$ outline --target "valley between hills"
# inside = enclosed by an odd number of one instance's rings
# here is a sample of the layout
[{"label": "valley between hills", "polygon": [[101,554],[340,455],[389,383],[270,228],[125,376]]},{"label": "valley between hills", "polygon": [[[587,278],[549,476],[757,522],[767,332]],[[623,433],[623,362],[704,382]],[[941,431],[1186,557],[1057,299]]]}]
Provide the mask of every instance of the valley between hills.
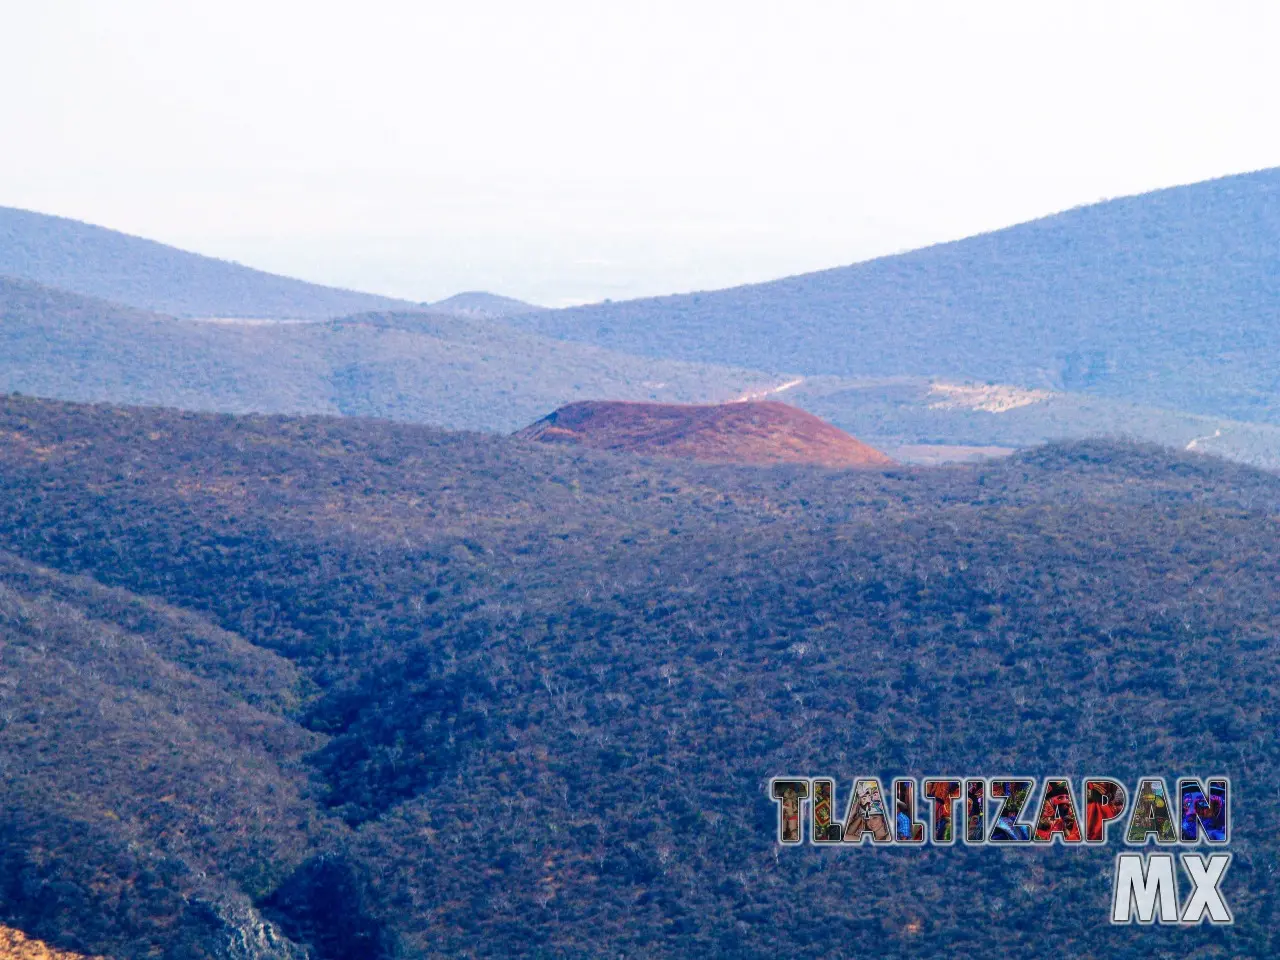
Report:
[{"label": "valley between hills", "polygon": [[[947,245],[746,287],[552,311],[480,291],[422,304],[284,278],[72,220],[0,207],[0,935],[0,956],[200,960],[397,960],[422,957],[914,957],[1046,952],[1071,956],[1276,955],[1280,582],[1280,171],[1270,170],[1097,204]],[[1231,927],[1154,928],[1105,924],[1114,848],[779,849],[769,777],[793,772],[902,776],[1026,770],[1117,776],[1230,775],[1233,790]]]},{"label": "valley between hills", "polygon": [[[553,310],[482,292],[431,303],[414,303],[304,283],[66,219],[0,207],[0,390],[57,399],[159,405],[210,411],[375,416],[457,429],[511,433],[572,402],[608,400],[706,404],[772,392],[901,461],[934,462],[1009,452],[1048,442],[1106,436],[1194,449],[1265,467],[1280,467],[1280,419],[1275,372],[1279,368],[1280,170],[1265,170],[1091,205],[972,238],[835,269],[737,288]],[[257,319],[254,325],[209,322],[220,318]],[[1015,403],[991,402],[995,393],[1023,398]]]}]

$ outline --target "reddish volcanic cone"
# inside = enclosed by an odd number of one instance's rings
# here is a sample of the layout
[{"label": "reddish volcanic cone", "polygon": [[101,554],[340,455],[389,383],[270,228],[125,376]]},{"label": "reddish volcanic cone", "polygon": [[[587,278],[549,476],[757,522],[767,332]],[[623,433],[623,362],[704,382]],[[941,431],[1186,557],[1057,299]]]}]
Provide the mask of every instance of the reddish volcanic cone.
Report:
[{"label": "reddish volcanic cone", "polygon": [[690,405],[600,401],[586,401],[570,404],[516,433],[517,437],[549,443],[575,444],[594,449],[721,463],[756,464],[805,463],[836,467],[879,467],[894,463],[889,457],[807,412],[775,401],[740,402],[717,405]]}]

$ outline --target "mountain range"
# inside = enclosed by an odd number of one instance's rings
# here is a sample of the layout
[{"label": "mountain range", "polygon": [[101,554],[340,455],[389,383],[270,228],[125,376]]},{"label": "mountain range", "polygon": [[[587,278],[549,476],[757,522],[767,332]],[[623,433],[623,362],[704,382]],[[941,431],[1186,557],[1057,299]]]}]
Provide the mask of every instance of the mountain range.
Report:
[{"label": "mountain range", "polygon": [[[745,392],[787,400],[905,461],[922,462],[996,454],[1055,439],[1124,436],[1220,454],[1263,466],[1280,466],[1280,170],[1267,170],[1100,203],[968,239],[836,269],[732,289],[548,311],[489,293],[468,293],[425,305],[294,281],[68,220],[0,207],[0,274],[14,278],[0,289],[0,388],[56,398],[162,404],[232,412],[350,412],[496,432],[517,429],[567,403],[591,399],[717,403]],[[430,334],[364,322],[374,316],[432,316]],[[197,330],[186,322],[195,319],[337,321],[333,326],[222,323]],[[45,304],[33,311],[29,283],[49,288]]]},{"label": "mountain range", "polygon": [[227,261],[190,253],[167,245],[74,220],[0,206],[0,276],[24,279],[89,297],[111,301],[137,309],[183,317],[270,318],[319,319],[366,311],[414,307],[412,303],[392,298],[327,287],[260,271]]},{"label": "mountain range", "polygon": [[535,305],[512,298],[481,291],[470,291],[457,294],[436,302],[422,305],[431,312],[492,319],[532,312],[542,309]]},{"label": "mountain range", "polygon": [[[1280,475],[1206,453],[1280,467],[1278,170],[1118,200],[909,254],[732,290],[551,311],[479,291],[424,305],[303,283],[54,217],[0,210],[0,951],[135,960],[402,960],[421,957],[836,957],[1276,955],[1280,749]],[[1028,775],[1231,776],[1231,869],[1222,886],[1235,923],[1171,928],[1107,923],[1116,846],[780,847],[771,776],[838,775],[838,807],[853,776]]]},{"label": "mountain range", "polygon": [[253,323],[180,320],[21,281],[0,279],[0,389],[29,395],[231,412],[324,413],[388,417],[464,429],[515,430],[568,401],[602,396],[671,402],[715,402],[769,386],[769,375],[718,366],[634,357],[589,345],[558,341],[506,326],[502,321],[416,311],[362,314],[337,320],[302,323]]},{"label": "mountain range", "polygon": [[21,278],[76,294],[182,318],[289,319],[330,319],[359,312],[395,309],[425,309],[438,313],[490,319],[540,309],[517,299],[478,291],[464,292],[433,303],[416,304],[405,300],[324,286],[273,274],[75,220],[0,206],[0,277]]},{"label": "mountain range", "polygon": [[524,315],[512,322],[541,334],[640,354],[843,377],[898,375],[940,377],[1084,394],[1154,407],[1246,421],[1280,423],[1280,168],[1098,203],[976,237],[830,270],[726,290],[595,305]]}]

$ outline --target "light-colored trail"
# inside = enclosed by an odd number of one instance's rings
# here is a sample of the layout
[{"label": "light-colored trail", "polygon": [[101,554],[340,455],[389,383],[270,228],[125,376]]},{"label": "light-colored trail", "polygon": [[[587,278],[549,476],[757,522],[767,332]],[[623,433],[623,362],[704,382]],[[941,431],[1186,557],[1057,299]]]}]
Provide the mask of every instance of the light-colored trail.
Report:
[{"label": "light-colored trail", "polygon": [[804,383],[805,377],[798,377],[794,379],[775,387],[759,391],[748,392],[728,402],[736,403],[747,402],[762,399],[766,397],[778,394]]},{"label": "light-colored trail", "polygon": [[1186,445],[1185,450],[1190,451],[1195,450],[1203,442],[1215,439],[1222,435],[1222,429],[1218,427],[1213,434],[1194,438]]}]

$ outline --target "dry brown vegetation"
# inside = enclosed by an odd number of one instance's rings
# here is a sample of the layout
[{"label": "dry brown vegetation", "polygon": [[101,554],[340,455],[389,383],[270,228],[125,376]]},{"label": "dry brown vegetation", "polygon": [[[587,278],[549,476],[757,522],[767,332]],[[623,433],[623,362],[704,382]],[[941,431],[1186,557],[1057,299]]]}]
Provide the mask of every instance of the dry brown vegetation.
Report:
[{"label": "dry brown vegetation", "polygon": [[776,401],[749,401],[709,405],[585,401],[565,406],[515,434],[518,438],[548,443],[575,445],[594,449],[726,464],[766,464],[803,463],[834,467],[883,467],[893,462],[889,457],[809,413]]},{"label": "dry brown vegetation", "polygon": [[0,925],[0,960],[106,960],[100,957],[90,958],[82,954],[52,948],[43,942],[26,937],[21,931]]}]

